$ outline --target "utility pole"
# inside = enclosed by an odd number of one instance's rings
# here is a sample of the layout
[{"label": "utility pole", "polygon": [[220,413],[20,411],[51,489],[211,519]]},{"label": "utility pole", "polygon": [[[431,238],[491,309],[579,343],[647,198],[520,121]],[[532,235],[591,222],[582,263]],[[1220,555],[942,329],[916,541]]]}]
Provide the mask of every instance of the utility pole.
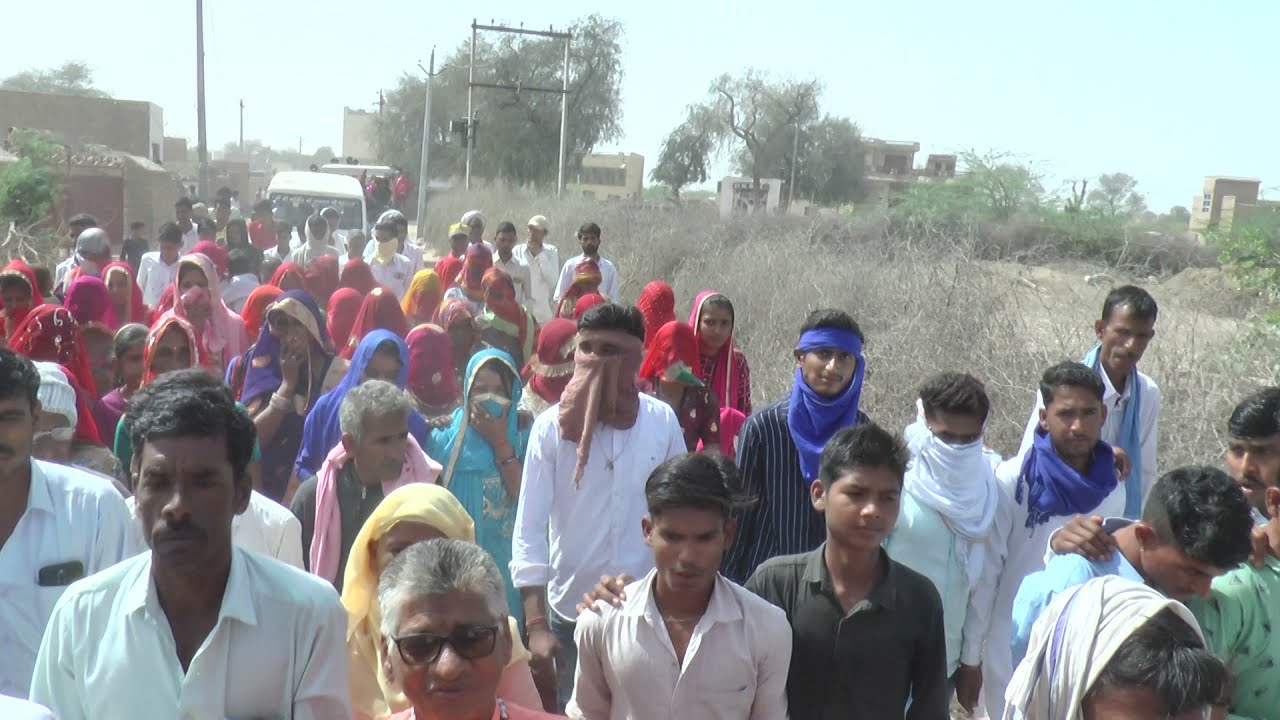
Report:
[{"label": "utility pole", "polygon": [[209,172],[206,121],[204,65],[203,2],[203,0],[196,0],[196,34],[197,56],[197,103],[198,125],[198,159],[199,163],[198,178],[198,193],[201,200],[208,200],[210,189],[210,176]]},{"label": "utility pole", "polygon": [[[567,103],[569,76],[569,59],[572,34],[567,32],[557,32],[552,29],[544,31],[493,25],[478,25],[473,19],[472,28],[471,53],[468,86],[468,106],[466,160],[466,188],[470,190],[471,162],[471,153],[473,138],[473,89],[480,88],[511,90],[518,94],[522,92],[536,92],[557,94],[561,95],[561,118],[557,194],[561,194],[565,186],[565,169],[567,153]],[[498,84],[475,81],[475,51],[477,31],[481,31],[533,36],[564,41],[564,62],[562,83],[559,88],[526,86],[522,84]]]},{"label": "utility pole", "polygon": [[242,98],[239,103],[239,149],[242,154],[244,153],[244,110],[245,106]]},{"label": "utility pole", "polygon": [[426,236],[427,197],[429,149],[430,144],[431,108],[431,95],[435,77],[437,73],[434,66],[435,50],[433,46],[428,67],[425,71],[427,76],[425,86],[424,116],[420,170],[418,177],[418,193],[416,221],[417,225],[417,238],[425,240]]}]

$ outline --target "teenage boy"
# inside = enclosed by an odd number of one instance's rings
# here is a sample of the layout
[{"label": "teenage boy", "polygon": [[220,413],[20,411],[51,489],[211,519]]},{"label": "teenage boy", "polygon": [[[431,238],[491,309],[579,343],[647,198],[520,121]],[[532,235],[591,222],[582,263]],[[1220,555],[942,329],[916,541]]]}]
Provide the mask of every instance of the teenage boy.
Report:
[{"label": "teenage boy", "polygon": [[973,633],[968,626],[979,621],[971,600],[982,572],[987,538],[991,530],[1000,495],[994,472],[1001,460],[999,455],[983,448],[983,434],[991,405],[983,383],[972,375],[950,372],[931,377],[918,391],[917,420],[904,431],[912,459],[905,476],[901,512],[885,546],[892,558],[930,579],[942,596],[947,655],[947,675],[955,685],[958,701],[970,713],[977,702],[981,684],[981,651],[984,638]]},{"label": "teenage boy", "polygon": [[173,283],[177,273],[179,257],[182,253],[184,241],[182,230],[178,224],[170,222],[161,226],[158,237],[160,250],[148,252],[143,254],[138,273],[137,283],[142,291],[144,304],[153,308],[157,306],[165,288]]},{"label": "teenage boy", "polygon": [[581,250],[580,254],[568,259],[563,265],[553,302],[557,303],[572,284],[575,271],[579,263],[589,259],[596,261],[600,268],[602,280],[598,291],[609,300],[617,300],[618,276],[616,267],[611,261],[600,256],[600,246],[602,235],[601,226],[591,221],[581,226],[577,234]]},{"label": "teenage boy", "polygon": [[1003,463],[996,472],[1001,494],[987,545],[982,576],[973,599],[976,615],[970,626],[975,636],[987,639],[983,670],[983,691],[990,717],[1002,717],[1006,687],[1013,673],[1011,645],[1013,600],[1025,576],[1044,568],[1044,556],[1050,535],[1076,514],[1119,516],[1125,509],[1126,490],[1118,480],[1115,451],[1100,437],[1107,410],[1103,403],[1105,382],[1094,370],[1080,363],[1066,362],[1047,369],[1039,382],[1042,407],[1034,441],[1024,454]]},{"label": "teenage boy", "polygon": [[784,610],[792,626],[793,648],[786,690],[791,718],[903,718],[907,720],[935,720],[948,717],[948,689],[942,604],[932,581],[890,558],[882,546],[898,519],[908,451],[900,439],[872,423],[837,431],[822,453],[819,477],[810,487],[813,507],[825,518],[826,542],[809,553],[775,558],[762,564],[746,587]]},{"label": "teenage boy", "polygon": [[640,720],[700,719],[769,720],[787,717],[786,686],[792,639],[786,615],[778,608],[718,574],[722,554],[732,542],[735,527],[729,511],[735,504],[736,469],[722,456],[697,453],[670,458],[651,473],[644,488],[649,513],[640,521],[646,544],[652,549],[655,569],[625,589],[626,601],[619,609],[602,604],[602,614],[584,613],[578,623],[575,637],[579,653],[573,697],[567,715],[584,720],[624,717]]},{"label": "teenage boy", "polygon": [[130,224],[130,235],[123,241],[120,260],[130,265],[136,275],[140,268],[142,256],[149,250],[149,243],[145,236],[146,223],[140,221],[135,221]]},{"label": "teenage boy", "polygon": [[752,415],[742,427],[737,458],[741,470],[745,495],[761,499],[757,505],[742,511],[739,521],[739,540],[725,556],[723,574],[736,582],[744,582],[761,563],[774,556],[808,552],[821,545],[825,533],[822,516],[809,504],[810,487],[817,479],[822,448],[838,430],[870,421],[859,408],[866,363],[861,352],[864,340],[861,330],[848,314],[840,310],[824,309],[812,312],[802,326],[799,339],[793,351],[796,372],[790,396]]}]

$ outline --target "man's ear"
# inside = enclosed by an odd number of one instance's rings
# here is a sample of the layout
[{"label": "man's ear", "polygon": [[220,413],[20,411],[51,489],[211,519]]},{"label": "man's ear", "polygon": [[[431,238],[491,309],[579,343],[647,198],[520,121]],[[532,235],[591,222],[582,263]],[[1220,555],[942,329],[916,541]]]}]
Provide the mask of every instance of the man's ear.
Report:
[{"label": "man's ear", "polygon": [[394,687],[398,687],[391,654],[398,651],[393,645],[392,641],[387,636],[380,636],[379,641],[381,648],[381,668],[389,686]]},{"label": "man's ear", "polygon": [[1106,321],[1102,319],[1095,320],[1095,332],[1097,340],[1101,342],[1103,335],[1106,325]]},{"label": "man's ear", "polygon": [[1039,408],[1039,427],[1047,432],[1048,431],[1047,420],[1048,416],[1047,407]]},{"label": "man's ear", "polygon": [[811,502],[815,510],[820,513],[824,513],[826,504],[826,489],[821,480],[814,480],[810,486]]},{"label": "man's ear", "polygon": [[1138,522],[1133,525],[1135,535],[1139,542],[1140,546],[1144,549],[1150,548],[1160,544],[1160,540],[1154,529],[1148,524],[1142,522]]},{"label": "man's ear", "polygon": [[654,530],[654,525],[650,516],[646,514],[641,520],[641,526],[646,545],[652,547],[651,535]]},{"label": "man's ear", "polygon": [[356,447],[354,436],[349,433],[343,433],[340,440],[344,449],[348,455],[354,454]]}]

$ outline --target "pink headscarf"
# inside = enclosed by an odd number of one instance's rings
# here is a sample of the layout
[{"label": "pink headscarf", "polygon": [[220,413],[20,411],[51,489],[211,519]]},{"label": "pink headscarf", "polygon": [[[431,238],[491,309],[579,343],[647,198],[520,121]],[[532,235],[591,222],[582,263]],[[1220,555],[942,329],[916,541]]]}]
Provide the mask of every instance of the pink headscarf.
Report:
[{"label": "pink headscarf", "polygon": [[[314,534],[309,557],[311,573],[327,580],[332,583],[336,581],[341,552],[341,518],[337,494],[338,476],[341,469],[352,457],[340,442],[330,452],[320,470],[316,496],[316,512]],[[400,477],[394,481],[381,483],[384,496],[405,485],[416,482],[435,484],[442,469],[441,465],[427,456],[411,434],[406,449],[405,461]]]},{"label": "pink headscarf", "polygon": [[190,320],[183,295],[178,292],[184,266],[197,266],[206,277],[211,312],[204,328],[196,328],[201,338],[203,354],[211,367],[223,369],[231,359],[243,353],[249,344],[242,318],[227,307],[222,300],[220,282],[213,262],[202,254],[194,253],[184,256],[179,263],[179,268],[174,280],[175,299],[173,308],[166,315],[172,314],[185,320]]},{"label": "pink headscarf", "polygon": [[95,325],[102,326],[113,333],[118,329],[119,325],[109,291],[102,279],[88,275],[82,275],[70,283],[64,299],[64,305],[83,329]]}]

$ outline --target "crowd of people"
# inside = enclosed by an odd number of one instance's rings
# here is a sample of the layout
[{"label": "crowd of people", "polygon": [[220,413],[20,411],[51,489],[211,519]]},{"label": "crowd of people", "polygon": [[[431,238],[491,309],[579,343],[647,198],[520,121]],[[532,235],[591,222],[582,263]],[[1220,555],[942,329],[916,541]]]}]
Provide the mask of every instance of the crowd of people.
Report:
[{"label": "crowd of people", "polygon": [[862,328],[842,309],[816,309],[803,318],[794,344],[791,392],[764,407],[754,407],[748,358],[733,340],[738,317],[730,297],[710,289],[690,299],[686,323],[673,288],[658,278],[624,302],[618,268],[601,254],[603,229],[588,221],[574,233],[581,252],[561,263],[548,217],[489,225],[479,210],[450,225],[443,254],[411,238],[405,216],[389,209],[365,232],[338,233],[339,212],[323,207],[298,225],[263,200],[246,223],[221,196],[212,212],[184,197],[150,244],[141,225],[114,239],[87,214],[70,219],[70,257],[51,269],[13,257],[0,273],[0,715],[6,718],[231,717],[486,719],[948,718],[954,705],[998,720],[1280,717],[1280,387],[1245,397],[1226,423],[1225,471],[1211,464],[1157,470],[1161,390],[1138,366],[1155,333],[1158,305],[1142,287],[1112,289],[1095,324],[1096,346],[1042,371],[1021,448],[1007,459],[983,442],[992,408],[983,382],[960,368],[923,379],[912,395],[916,419],[901,431],[879,425],[860,408],[867,371]]}]

